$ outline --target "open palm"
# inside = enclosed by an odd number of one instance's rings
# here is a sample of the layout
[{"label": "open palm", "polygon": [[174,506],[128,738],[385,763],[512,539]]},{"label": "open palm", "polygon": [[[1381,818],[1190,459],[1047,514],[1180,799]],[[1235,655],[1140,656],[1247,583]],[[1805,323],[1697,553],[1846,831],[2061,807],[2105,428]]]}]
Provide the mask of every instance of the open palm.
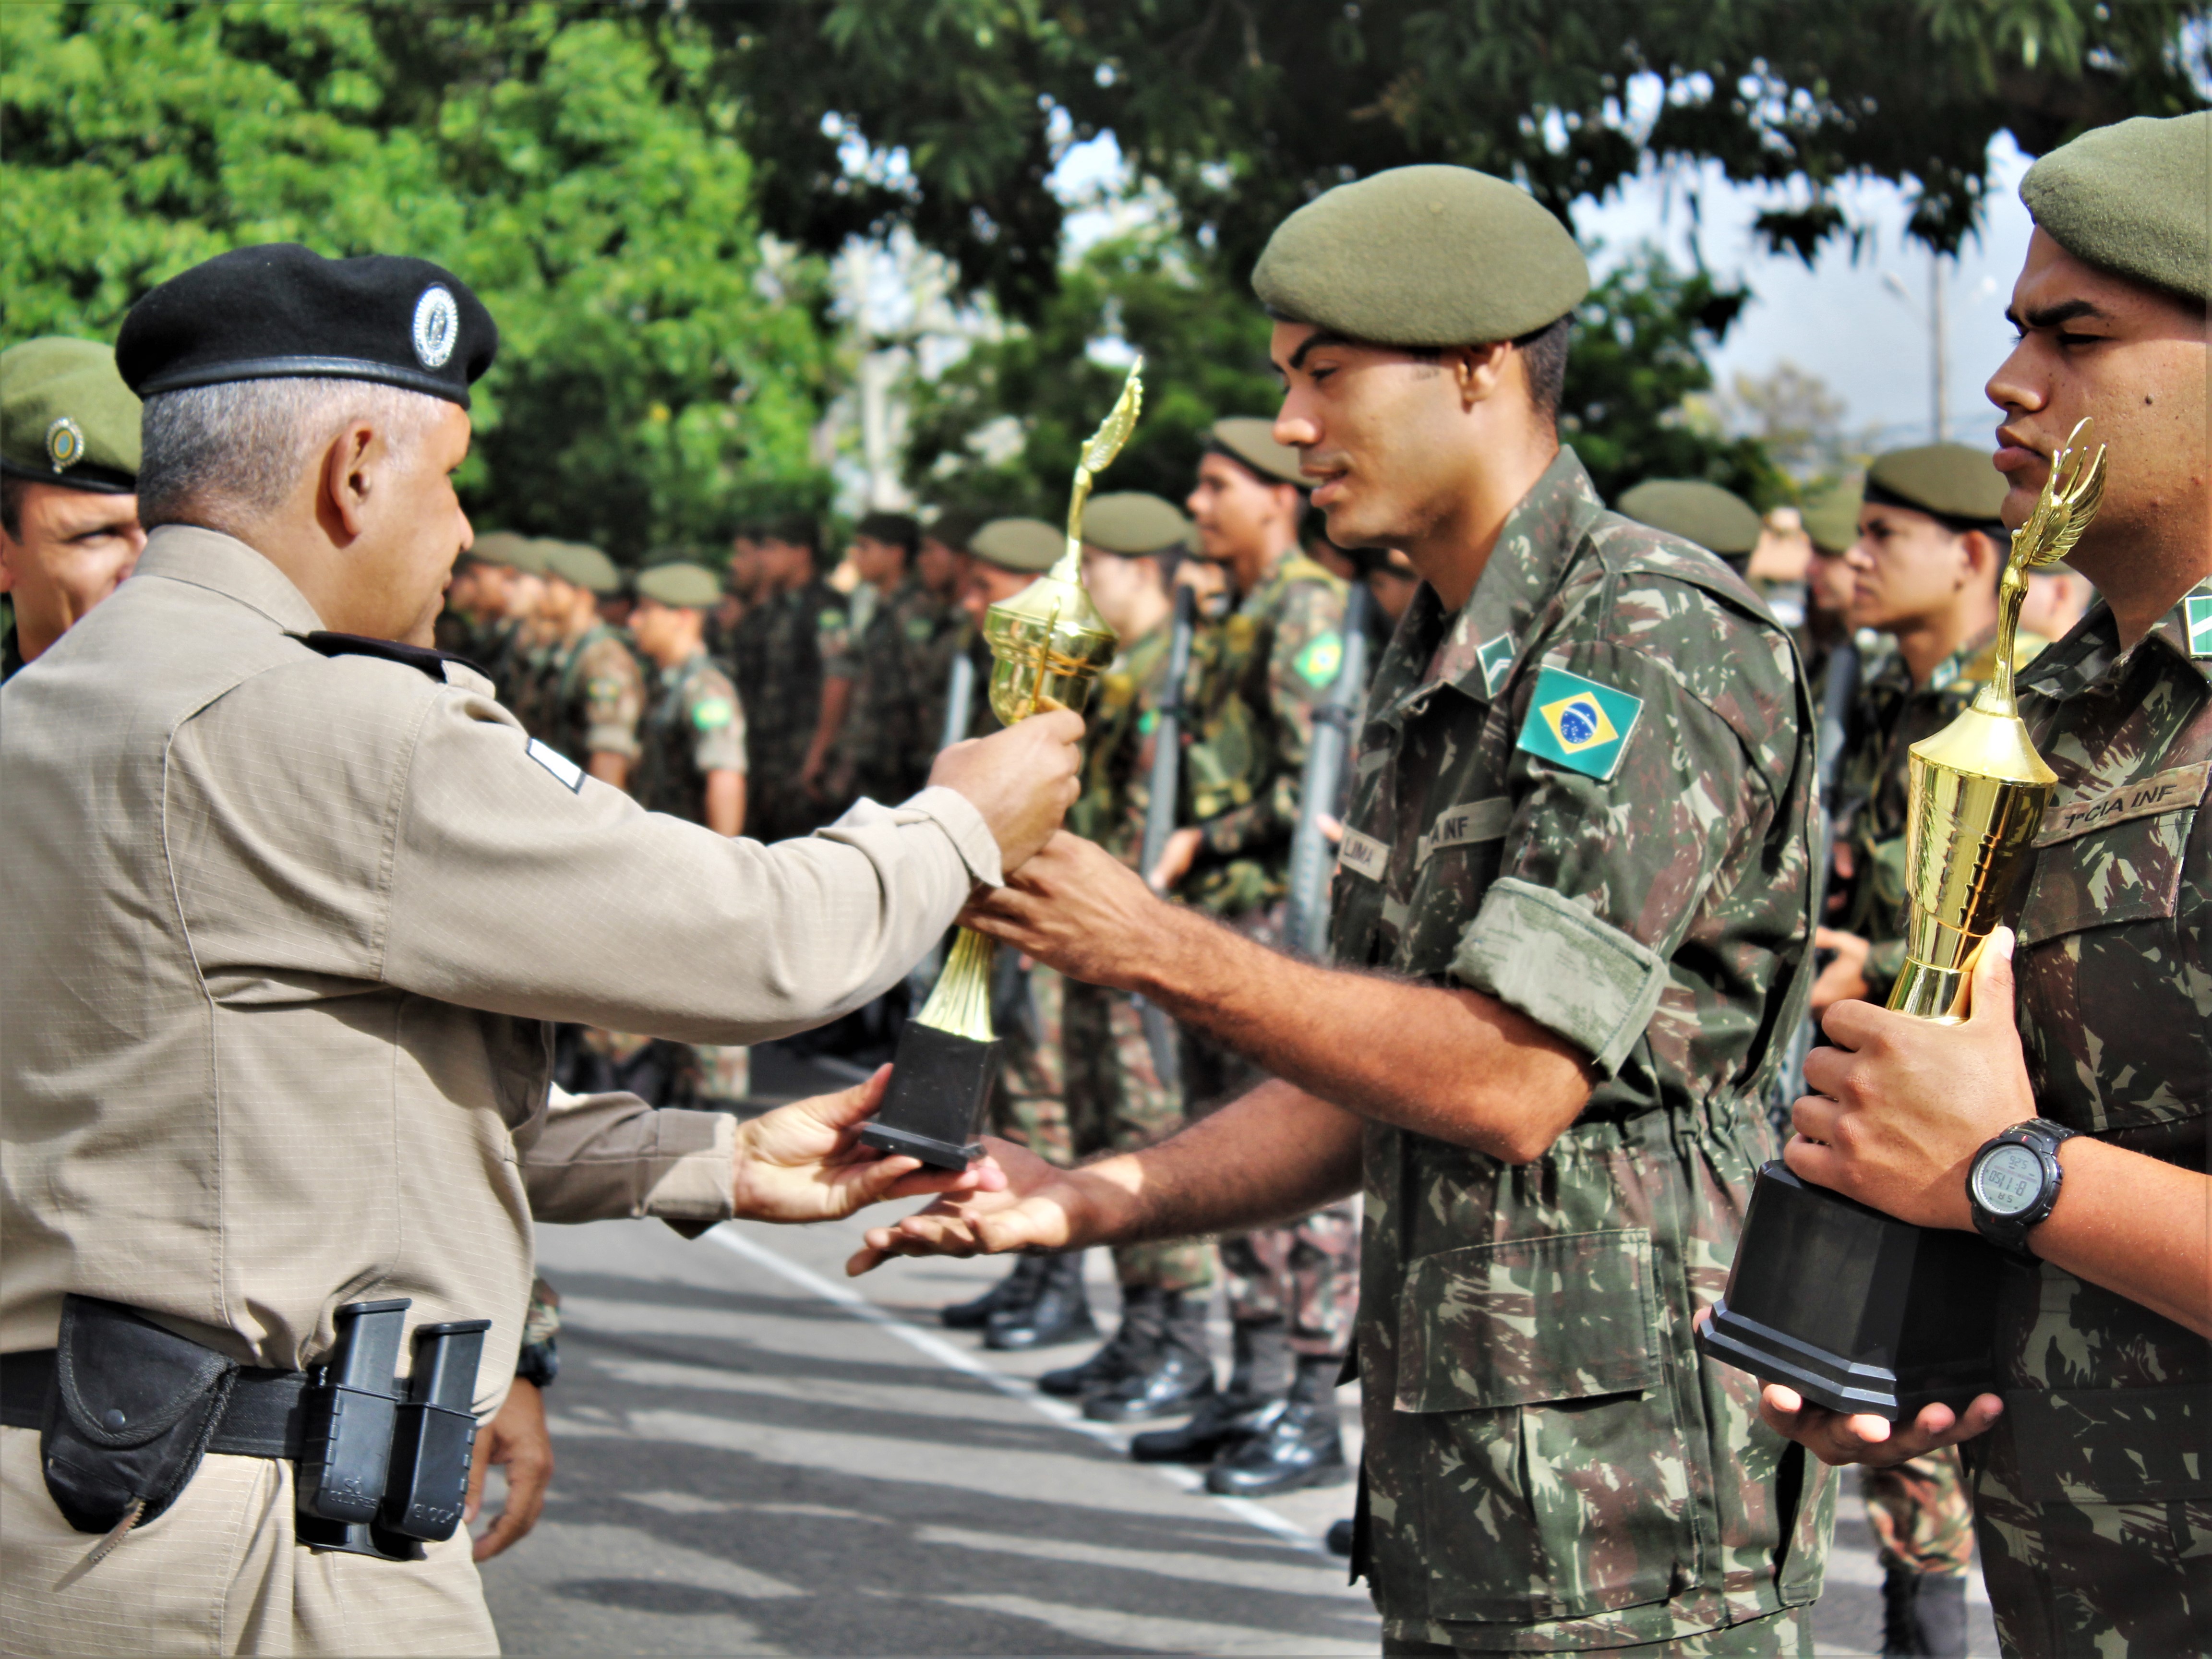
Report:
[{"label": "open palm", "polygon": [[738,1131],[733,1182],[734,1212],[741,1218],[794,1224],[842,1218],[872,1203],[908,1197],[993,1191],[1005,1185],[1005,1176],[989,1159],[960,1173],[929,1169],[908,1156],[884,1156],[859,1142],[859,1129],[879,1105],[891,1069],[885,1066],[867,1082],[835,1094],[795,1102],[744,1124]]}]

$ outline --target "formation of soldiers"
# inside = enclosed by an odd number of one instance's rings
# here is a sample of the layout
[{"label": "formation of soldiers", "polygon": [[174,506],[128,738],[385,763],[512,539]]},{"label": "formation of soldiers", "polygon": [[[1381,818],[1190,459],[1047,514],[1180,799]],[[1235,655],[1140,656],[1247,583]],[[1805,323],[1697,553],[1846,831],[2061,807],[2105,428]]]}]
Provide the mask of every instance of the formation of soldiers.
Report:
[{"label": "formation of soldiers", "polygon": [[[2133,400],[2198,397],[2209,227],[2175,211],[2212,116],[2094,132],[2039,164],[2022,190],[2039,226],[2017,302],[2023,341],[1990,391],[2012,453],[1937,443],[1875,457],[1862,483],[1764,518],[1698,480],[1646,480],[1612,510],[1556,430],[1568,317],[1589,287],[1581,252],[1555,219],[1506,182],[1461,168],[1413,167],[1340,187],[1275,234],[1255,283],[1287,388],[1283,410],[1222,420],[1181,504],[1129,493],[1101,496],[1085,526],[1086,576],[1121,639],[1084,723],[1048,713],[1000,733],[983,691],[989,605],[1023,591],[1062,550],[1036,520],[872,513],[841,550],[803,513],[740,526],[726,554],[620,569],[601,550],[486,530],[459,559],[430,653],[410,615],[379,612],[326,529],[374,492],[303,451],[307,483],[254,520],[189,496],[172,454],[147,521],[151,578],[34,666],[130,576],[145,533],[124,523],[140,459],[115,358],[71,341],[8,353],[10,1006],[88,1006],[125,942],[145,969],[147,1030],[226,1035],[208,1064],[248,1092],[264,1072],[313,1110],[325,1070],[355,1093],[422,1039],[356,1040],[370,995],[441,1024],[401,1088],[489,1252],[361,1267],[386,1217],[433,1201],[397,1178],[306,1253],[202,1224],[205,1181],[154,1188],[75,1238],[52,1194],[121,1191],[143,1162],[120,1132],[80,1146],[72,1067],[118,1068],[155,1045],[28,1017],[8,1058],[27,1132],[9,1148],[10,1226],[45,1253],[9,1283],[8,1429],[57,1431],[52,1378],[166,1342],[293,1390],[343,1287],[404,1284],[441,1315],[498,1301],[495,1370],[551,1381],[556,1297],[528,1282],[527,1219],[844,1215],[879,1196],[947,1195],[869,1237],[855,1271],[890,1254],[1021,1252],[977,1301],[944,1311],[1000,1349],[1095,1336],[1083,1250],[1112,1250],[1121,1318],[1082,1361],[1041,1385],[1104,1422],[1185,1421],[1137,1436],[1138,1458],[1206,1464],[1211,1490],[1260,1495],[1347,1480],[1334,1391],[1356,1374],[1368,1422],[1358,1515],[1341,1529],[1394,1651],[1806,1651],[1836,1484],[1826,1465],[1863,1464],[1884,1569],[1887,1651],[1964,1652],[1965,1579],[1978,1536],[2008,1648],[2024,1653],[2176,1651],[2205,1619],[2204,1325],[2193,1246],[2128,1241],[2137,1192],[2202,1203],[2212,569],[2203,526],[2166,534],[2179,498],[2202,520],[2203,471]],[[1692,1331],[1732,1255],[1753,1175],[1794,1114],[1793,1164],[1918,1222],[1990,1231],[1952,1188],[1984,1135],[2011,1124],[2073,1141],[2068,1206],[2049,1208],[1998,1314],[2004,1412],[1974,1407],[1876,1430],[1701,1358]],[[1992,671],[1995,592],[2022,473],[2063,434],[2025,434],[2071,398],[2138,446],[2113,514],[2150,547],[2036,578],[2021,685],[2067,789],[2018,918],[2020,1017],[2009,966],[1977,978],[1977,1018],[1922,1033],[1868,1024],[1899,969],[1907,750],[1954,716]],[[434,401],[457,457],[496,328],[464,283],[422,261],[226,256],[170,283],[135,314],[124,378],[149,396],[266,384],[272,362],[398,387]],[[1018,949],[1000,949],[993,1024],[1006,1040],[994,1127],[1008,1146],[989,1179],[869,1174],[841,1149],[871,1105],[863,1090],[738,1126],[653,1109],[733,1103],[747,1091],[745,1045],[903,992],[908,965],[958,915]],[[62,1571],[76,1534],[204,1615],[165,1564],[234,1511],[289,1516],[236,1467],[280,1454],[234,1433],[219,1395],[181,1477],[157,1493],[71,1485],[18,1433],[1,1440],[11,1505],[55,1493],[23,1549]],[[673,860],[702,905],[629,918],[600,908],[598,935],[553,937],[534,902],[567,878],[624,885],[640,866]],[[455,1651],[483,1644],[465,1565],[441,1552],[396,1586],[391,1632],[441,1607]],[[1951,1137],[1942,1159],[1833,1132],[1836,1116],[1961,1091],[1922,1112]],[[50,1649],[108,1610],[10,1601],[11,1638]],[[168,747],[111,714],[120,664],[147,664]],[[293,1287],[268,1330],[201,1292],[226,1276]],[[105,1349],[67,1322],[94,1304],[121,1330],[141,1304],[180,1328]],[[204,1520],[133,1545],[208,1452]],[[560,1019],[550,1097],[500,1021]],[[257,1141],[236,1168],[295,1192],[301,1136]],[[264,987],[349,1010],[279,1042]],[[2081,339],[2144,348],[2120,392],[2081,366]],[[257,771],[266,756],[364,732],[341,765]],[[384,884],[398,846],[437,900],[400,915]],[[1326,823],[1337,858],[1314,882],[1292,857],[1302,824]],[[361,440],[359,469],[390,494],[404,446]],[[174,1115],[169,1093],[112,1087],[104,1110]],[[1224,1282],[1231,1370],[1214,1372],[1206,1304]],[[1325,724],[1349,728],[1342,775],[1308,765]],[[827,916],[872,944],[859,965],[819,948]],[[708,1007],[694,996],[703,964],[742,980]],[[313,301],[282,315],[256,301],[275,281]],[[740,1171],[775,1136],[781,1186]],[[314,1584],[291,1592],[304,1631],[325,1616]],[[1295,918],[1330,913],[1324,962]],[[728,942],[758,923],[761,949],[734,967]]]}]

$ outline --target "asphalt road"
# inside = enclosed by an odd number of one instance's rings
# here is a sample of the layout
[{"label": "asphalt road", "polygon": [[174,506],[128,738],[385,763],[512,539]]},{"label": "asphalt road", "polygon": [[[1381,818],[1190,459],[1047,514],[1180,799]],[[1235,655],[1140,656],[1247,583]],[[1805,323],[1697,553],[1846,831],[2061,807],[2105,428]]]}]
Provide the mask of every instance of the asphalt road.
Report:
[{"label": "asphalt road", "polygon": [[[1348,1486],[1249,1504],[1209,1498],[1186,1471],[1133,1466],[1121,1452],[1128,1431],[1102,1429],[1037,1393],[1026,1379],[1087,1352],[1076,1346],[1030,1356],[988,1355],[974,1336],[942,1331],[935,1310],[992,1283],[997,1262],[899,1261],[859,1282],[841,1273],[861,1223],[804,1230],[732,1224],[690,1243],[656,1222],[542,1229],[540,1262],[563,1294],[562,1375],[549,1397],[559,1468],[543,1522],[529,1539],[485,1568],[484,1587],[510,1654],[935,1655],[1328,1655],[1376,1653],[1378,1628],[1366,1598],[1317,1541],[1330,1522],[1350,1512]],[[1846,1491],[1816,1632],[1823,1655],[1879,1651],[1881,1581],[1855,1493]],[[1976,1655],[1997,1652],[1978,1576],[1972,1584]],[[1103,1251],[1091,1253],[1093,1298],[1110,1318],[1111,1283]],[[1358,1454],[1356,1389],[1342,1391],[1349,1453]]]}]

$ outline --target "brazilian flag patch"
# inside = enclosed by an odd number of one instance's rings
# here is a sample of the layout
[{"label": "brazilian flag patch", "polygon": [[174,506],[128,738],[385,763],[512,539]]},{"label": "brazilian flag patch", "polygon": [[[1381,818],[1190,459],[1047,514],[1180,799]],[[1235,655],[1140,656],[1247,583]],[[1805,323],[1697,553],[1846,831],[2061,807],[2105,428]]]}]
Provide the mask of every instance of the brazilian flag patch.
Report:
[{"label": "brazilian flag patch", "polygon": [[2184,612],[2189,653],[2193,659],[2212,659],[2212,595],[2191,595],[2185,599]]},{"label": "brazilian flag patch", "polygon": [[692,720],[697,729],[703,731],[715,731],[729,726],[734,719],[734,708],[727,699],[714,697],[701,701],[692,710]]},{"label": "brazilian flag patch", "polygon": [[1331,631],[1316,636],[1307,644],[1294,660],[1294,665],[1301,676],[1315,687],[1325,687],[1333,684],[1341,668],[1344,654],[1342,640],[1340,635]]},{"label": "brazilian flag patch", "polygon": [[1516,747],[1543,760],[1603,781],[1611,779],[1644,704],[1639,698],[1558,669],[1543,668]]}]

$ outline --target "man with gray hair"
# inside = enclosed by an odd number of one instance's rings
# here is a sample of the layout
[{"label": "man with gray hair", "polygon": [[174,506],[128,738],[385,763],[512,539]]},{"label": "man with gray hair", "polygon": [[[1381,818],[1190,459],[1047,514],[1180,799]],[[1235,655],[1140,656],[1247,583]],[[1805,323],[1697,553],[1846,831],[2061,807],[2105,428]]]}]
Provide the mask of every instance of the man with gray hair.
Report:
[{"label": "man with gray hair", "polygon": [[881,1081],[755,1119],[649,1110],[631,1097],[548,1099],[548,1021],[580,1021],[698,1042],[752,1043],[854,1008],[902,976],[969,897],[1035,852],[1073,797],[1079,717],[1058,711],[941,756],[926,787],[897,807],[864,805],[811,838],[767,848],[646,811],[521,731],[479,675],[428,646],[451,565],[471,538],[450,479],[467,453],[469,386],[492,362],[497,330],[465,283],[422,260],[326,258],[284,245],[227,253],[154,289],[125,323],[118,367],[146,404],[141,505],[153,532],[136,578],[0,691],[0,1001],[9,1024],[1,1065],[0,1215],[9,1271],[0,1287],[0,1646],[13,1653],[496,1651],[459,1513],[470,1443],[513,1376],[532,1277],[532,1222],[654,1215],[693,1232],[725,1218],[823,1219],[890,1195],[994,1187],[995,1167],[947,1177],[858,1147]]}]

